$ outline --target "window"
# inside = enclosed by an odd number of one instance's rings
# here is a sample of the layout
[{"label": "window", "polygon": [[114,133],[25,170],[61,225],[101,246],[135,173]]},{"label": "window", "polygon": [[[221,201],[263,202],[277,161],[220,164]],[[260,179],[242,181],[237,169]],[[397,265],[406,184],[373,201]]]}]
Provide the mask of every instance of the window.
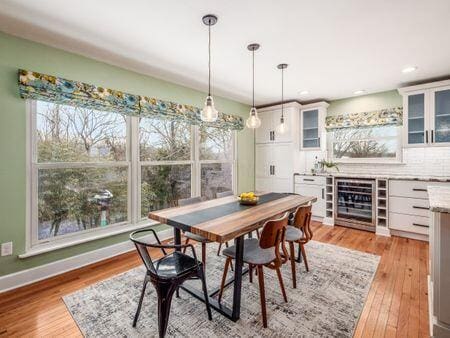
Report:
[{"label": "window", "polygon": [[232,179],[232,175],[234,163],[234,145],[233,138],[234,132],[221,130],[216,128],[200,128],[200,151],[201,191],[201,195],[209,199],[215,198],[217,192],[233,191]]},{"label": "window", "polygon": [[348,128],[336,129],[328,133],[331,144],[331,152],[334,160],[346,162],[355,162],[392,161],[400,161],[401,152],[400,131],[398,126],[387,125],[381,126],[361,128]]},{"label": "window", "polygon": [[63,242],[78,238],[88,238],[100,232],[105,233],[119,229],[125,225],[137,225],[141,222],[147,223],[147,215],[149,211],[178,205],[178,199],[201,195],[207,198],[214,198],[217,192],[233,190],[235,159],[234,147],[236,132],[210,128],[201,128],[179,121],[124,116],[120,114],[39,101],[28,101],[31,133],[30,144],[30,185],[30,247],[54,241]]}]

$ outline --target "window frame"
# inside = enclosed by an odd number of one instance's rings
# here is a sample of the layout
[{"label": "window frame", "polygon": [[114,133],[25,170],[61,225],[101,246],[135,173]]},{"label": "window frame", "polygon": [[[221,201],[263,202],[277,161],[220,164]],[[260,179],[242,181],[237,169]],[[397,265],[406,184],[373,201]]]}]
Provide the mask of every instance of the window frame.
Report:
[{"label": "window frame", "polygon": [[[140,161],[139,146],[139,117],[133,116],[126,116],[126,129],[127,135],[126,160],[115,162],[55,162],[49,163],[37,161],[37,100],[26,99],[26,188],[26,245],[24,257],[54,250],[130,231],[136,229],[159,224],[158,222],[141,217],[141,172],[143,166],[189,164],[191,165],[191,197],[200,196],[201,192],[201,163],[232,163],[232,191],[236,192],[237,178],[237,132],[232,130],[232,152],[230,160],[199,160],[199,127],[191,124],[191,160],[169,161]],[[99,227],[75,232],[39,240],[38,235],[38,169],[67,168],[76,168],[93,168],[126,167],[128,171],[127,194],[127,220],[109,225],[105,227]]]},{"label": "window frame", "polygon": [[331,158],[333,162],[347,164],[371,164],[375,163],[392,164],[402,164],[402,155],[403,151],[402,142],[402,126],[395,126],[396,130],[396,135],[394,136],[382,137],[384,136],[376,137],[364,138],[347,140],[350,141],[374,141],[393,140],[397,140],[396,156],[391,158],[387,157],[361,158],[336,158],[334,155],[334,133],[328,133],[327,137],[328,145],[328,154],[329,158]]}]

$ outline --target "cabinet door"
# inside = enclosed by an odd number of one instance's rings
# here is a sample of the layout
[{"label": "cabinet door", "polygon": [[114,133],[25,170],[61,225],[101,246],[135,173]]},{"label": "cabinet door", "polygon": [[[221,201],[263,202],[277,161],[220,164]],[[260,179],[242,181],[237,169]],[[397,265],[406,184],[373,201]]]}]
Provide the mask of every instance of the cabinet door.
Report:
[{"label": "cabinet door", "polygon": [[433,90],[431,94],[431,120],[430,118],[431,126],[431,143],[436,144],[443,144],[447,143],[450,144],[450,87],[446,87]]},{"label": "cabinet door", "polygon": [[270,168],[272,159],[271,160],[272,154],[272,146],[268,144],[257,144],[255,148],[255,174],[256,178],[267,178],[271,176]]},{"label": "cabinet door", "polygon": [[426,99],[426,93],[422,92],[407,95],[404,103],[406,114],[404,121],[405,134],[406,142],[409,145],[422,146],[428,143],[430,135],[428,135],[426,117],[425,113]]},{"label": "cabinet door", "polygon": [[272,142],[271,137],[271,132],[273,131],[272,118],[272,112],[268,111],[267,112],[263,112],[259,113],[259,117],[261,120],[261,126],[255,130],[255,142],[258,143],[267,143]]},{"label": "cabinet door", "polygon": [[293,111],[290,107],[284,110],[284,121],[285,129],[284,133],[280,133],[277,128],[280,124],[281,114],[281,110],[273,111],[272,116],[272,123],[274,131],[274,138],[273,140],[275,143],[292,142],[293,119]]},{"label": "cabinet door", "polygon": [[272,183],[271,191],[273,192],[282,193],[289,193],[293,192],[293,187],[292,180],[291,180],[287,178],[280,178],[274,177]]},{"label": "cabinet door", "polygon": [[256,178],[255,183],[255,190],[258,192],[271,192],[274,190],[272,189],[273,183],[273,179],[271,178]]},{"label": "cabinet door", "polygon": [[312,109],[310,110],[305,110],[301,112],[302,119],[301,124],[302,131],[301,134],[302,135],[301,146],[304,149],[320,149],[320,139],[319,116],[319,109]]},{"label": "cabinet door", "polygon": [[300,184],[295,184],[295,193],[305,196],[313,196],[317,198],[317,202],[313,203],[312,212],[313,216],[321,217],[325,217],[325,186],[316,185]]},{"label": "cabinet door", "polygon": [[275,144],[271,146],[272,148],[271,152],[272,152],[271,164],[273,165],[272,173],[274,177],[288,179],[292,182],[293,180],[293,168],[292,166],[293,148],[291,144]]}]

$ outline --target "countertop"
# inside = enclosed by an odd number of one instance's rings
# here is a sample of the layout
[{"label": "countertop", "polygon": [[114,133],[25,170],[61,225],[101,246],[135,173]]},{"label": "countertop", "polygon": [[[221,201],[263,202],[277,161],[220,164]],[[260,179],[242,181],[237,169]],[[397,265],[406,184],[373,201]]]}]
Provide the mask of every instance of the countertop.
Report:
[{"label": "countertop", "polygon": [[436,186],[429,186],[428,189],[429,202],[431,211],[436,212],[450,213],[450,187]]},{"label": "countertop", "polygon": [[450,182],[450,177],[438,176],[424,176],[416,175],[418,176],[395,174],[366,174],[354,173],[336,172],[331,173],[319,173],[314,175],[310,173],[294,173],[294,176],[299,175],[314,176],[337,177],[359,178],[368,179],[387,179],[408,180],[416,180],[438,182]]}]

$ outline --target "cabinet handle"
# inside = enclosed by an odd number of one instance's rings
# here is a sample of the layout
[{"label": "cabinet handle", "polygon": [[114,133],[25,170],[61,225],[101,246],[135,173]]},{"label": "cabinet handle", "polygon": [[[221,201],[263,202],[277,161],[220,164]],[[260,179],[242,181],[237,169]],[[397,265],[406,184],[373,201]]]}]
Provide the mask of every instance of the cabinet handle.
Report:
[{"label": "cabinet handle", "polygon": [[272,138],[272,131],[269,131],[269,139],[271,142]]},{"label": "cabinet handle", "polygon": [[321,139],[322,138],[318,137],[318,146],[320,149],[321,145],[320,146],[321,143]]},{"label": "cabinet handle", "polygon": [[273,166],[273,175],[275,175],[275,166]]},{"label": "cabinet handle", "polygon": [[428,143],[428,130],[425,131],[425,136],[426,142],[424,143]]},{"label": "cabinet handle", "polygon": [[413,206],[413,208],[418,209],[430,210],[429,209],[428,207],[417,206]]},{"label": "cabinet handle", "polygon": [[431,143],[434,143],[434,130],[431,130]]},{"label": "cabinet handle", "polygon": [[416,226],[425,227],[429,228],[429,225],[427,225],[416,223],[412,223],[412,225]]},{"label": "cabinet handle", "polygon": [[271,140],[275,141],[275,131],[272,131],[273,139]]},{"label": "cabinet handle", "polygon": [[324,194],[324,190],[326,189],[322,188],[322,199],[326,198],[325,197]]},{"label": "cabinet handle", "polygon": [[314,181],[314,179],[311,179],[305,178],[302,180],[307,181]]},{"label": "cabinet handle", "polygon": [[269,175],[272,175],[272,165],[270,165],[269,170]]},{"label": "cabinet handle", "polygon": [[413,188],[412,190],[416,192],[427,192],[427,189],[419,188]]}]

